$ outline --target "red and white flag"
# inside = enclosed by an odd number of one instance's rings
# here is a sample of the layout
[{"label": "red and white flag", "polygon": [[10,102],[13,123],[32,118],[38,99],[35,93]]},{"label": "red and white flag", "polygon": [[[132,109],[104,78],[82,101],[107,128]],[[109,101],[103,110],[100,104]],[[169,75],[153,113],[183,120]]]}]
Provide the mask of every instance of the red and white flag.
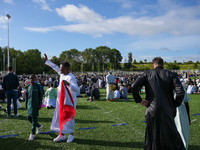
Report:
[{"label": "red and white flag", "polygon": [[62,131],[65,124],[67,122],[73,119],[75,116],[74,102],[70,92],[67,86],[65,84],[64,86],[63,80],[61,84],[60,99],[60,111],[59,122],[60,132],[60,136],[61,138]]}]

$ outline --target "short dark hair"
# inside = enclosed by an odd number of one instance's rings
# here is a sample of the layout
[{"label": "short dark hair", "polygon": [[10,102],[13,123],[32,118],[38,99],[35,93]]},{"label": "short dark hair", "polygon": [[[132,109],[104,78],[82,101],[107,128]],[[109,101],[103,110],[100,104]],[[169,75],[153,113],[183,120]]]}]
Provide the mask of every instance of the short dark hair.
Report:
[{"label": "short dark hair", "polygon": [[64,68],[70,68],[70,65],[68,61],[64,61],[62,62],[61,63]]},{"label": "short dark hair", "polygon": [[10,65],[8,69],[10,71],[12,71],[12,67]]},{"label": "short dark hair", "polygon": [[153,64],[158,64],[160,66],[164,65],[164,62],[162,58],[160,57],[155,57],[152,61]]}]

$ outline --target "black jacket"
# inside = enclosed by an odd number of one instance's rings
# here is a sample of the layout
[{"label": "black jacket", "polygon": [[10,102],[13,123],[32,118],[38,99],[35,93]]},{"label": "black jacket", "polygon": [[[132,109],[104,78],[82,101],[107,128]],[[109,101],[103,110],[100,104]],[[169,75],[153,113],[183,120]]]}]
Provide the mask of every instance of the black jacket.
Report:
[{"label": "black jacket", "polygon": [[10,90],[17,89],[19,85],[19,81],[18,76],[12,73],[8,73],[4,78],[3,81],[2,86],[5,91]]}]

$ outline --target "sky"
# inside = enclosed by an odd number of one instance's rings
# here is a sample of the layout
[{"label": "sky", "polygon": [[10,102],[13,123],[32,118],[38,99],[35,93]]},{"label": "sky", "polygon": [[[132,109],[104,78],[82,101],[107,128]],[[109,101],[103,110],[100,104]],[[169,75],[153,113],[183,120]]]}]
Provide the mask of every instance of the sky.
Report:
[{"label": "sky", "polygon": [[199,61],[200,55],[200,0],[0,0],[0,47],[8,46],[8,20],[5,14],[9,14],[11,18],[9,21],[9,46],[17,50],[26,51],[29,49],[38,49],[42,54],[46,53],[48,57],[59,56],[63,51],[75,48],[80,51],[83,51],[87,48],[94,48],[101,46],[107,46],[111,48],[115,48],[120,51],[124,61],[127,57],[129,52],[132,52],[134,61],[135,58],[138,61],[146,59],[149,63],[155,57],[159,56],[168,62],[185,62],[191,60],[194,62]]}]

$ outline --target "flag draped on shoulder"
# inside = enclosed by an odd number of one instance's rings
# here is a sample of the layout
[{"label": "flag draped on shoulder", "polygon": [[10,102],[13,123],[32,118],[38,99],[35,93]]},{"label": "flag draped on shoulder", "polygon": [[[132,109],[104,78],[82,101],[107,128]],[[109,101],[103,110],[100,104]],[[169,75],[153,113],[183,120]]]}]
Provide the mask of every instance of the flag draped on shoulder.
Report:
[{"label": "flag draped on shoulder", "polygon": [[64,128],[65,123],[73,119],[75,116],[74,102],[70,92],[68,88],[63,82],[63,80],[61,84],[60,99],[60,110],[59,123],[60,131],[60,135],[61,137],[63,126]]}]

